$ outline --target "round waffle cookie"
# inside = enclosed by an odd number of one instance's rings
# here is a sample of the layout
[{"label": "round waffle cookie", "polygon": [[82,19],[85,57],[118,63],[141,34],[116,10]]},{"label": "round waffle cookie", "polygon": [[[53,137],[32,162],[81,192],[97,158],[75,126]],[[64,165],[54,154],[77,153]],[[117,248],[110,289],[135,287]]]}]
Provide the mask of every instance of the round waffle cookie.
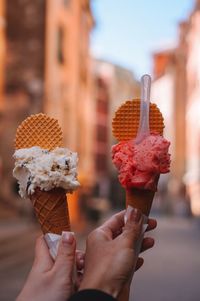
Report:
[{"label": "round waffle cookie", "polygon": [[[113,136],[119,141],[126,141],[135,138],[137,135],[140,119],[140,99],[136,99],[132,100],[129,100],[122,104],[115,113],[115,115],[112,122],[112,128]],[[164,124],[163,117],[160,111],[156,105],[157,104],[151,103],[150,102],[149,119],[150,133],[157,133],[161,135],[163,135]]]},{"label": "round waffle cookie", "polygon": [[32,115],[24,120],[18,128],[16,133],[15,144],[15,149],[29,148],[34,146],[38,146],[44,149],[52,150],[57,147],[63,147],[63,138],[62,131],[59,125],[57,120],[46,115],[41,113],[38,114]]}]

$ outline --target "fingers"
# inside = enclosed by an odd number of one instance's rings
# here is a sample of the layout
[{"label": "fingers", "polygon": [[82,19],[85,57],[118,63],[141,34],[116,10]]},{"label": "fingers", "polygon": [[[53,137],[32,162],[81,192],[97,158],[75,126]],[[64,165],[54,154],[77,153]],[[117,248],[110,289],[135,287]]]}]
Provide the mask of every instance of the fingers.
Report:
[{"label": "fingers", "polygon": [[145,239],[144,237],[141,248],[141,252],[143,252],[153,247],[155,243],[154,239],[150,237],[146,237]]},{"label": "fingers", "polygon": [[74,271],[75,255],[76,243],[74,235],[74,233],[70,232],[62,232],[62,237],[59,244],[57,257],[56,257],[54,266],[53,268],[56,273],[68,279],[72,279],[73,271]]},{"label": "fingers", "polygon": [[78,290],[80,286],[84,276],[83,272],[77,272],[77,275],[75,284],[76,290]]},{"label": "fingers", "polygon": [[49,252],[49,250],[44,238],[43,234],[42,236],[38,237],[36,241],[35,250],[35,257],[33,267],[43,272],[47,271],[51,269],[53,265],[53,261]]},{"label": "fingers", "polygon": [[77,250],[76,253],[76,259],[77,275],[75,285],[76,289],[78,289],[82,281],[83,277],[83,272],[85,261],[85,253],[79,250]]},{"label": "fingers", "polygon": [[125,210],[124,210],[119,213],[118,213],[113,216],[100,227],[99,228],[99,229],[104,231],[107,234],[108,238],[112,239],[113,238],[120,234],[122,232],[122,228],[124,225],[124,218]]},{"label": "fingers", "polygon": [[131,208],[133,209],[129,209],[129,213],[127,217],[127,221],[123,229],[123,233],[118,237],[123,239],[122,240],[126,245],[128,247],[135,249],[138,241],[140,238],[142,234],[142,227],[144,219],[142,214],[141,211],[135,208]]},{"label": "fingers", "polygon": [[85,253],[79,250],[77,250],[76,253],[76,262],[77,270],[79,271],[83,270],[84,266],[85,258]]},{"label": "fingers", "polygon": [[156,228],[157,226],[157,221],[154,219],[149,218],[148,221],[148,226],[146,230],[146,232],[150,231]]},{"label": "fingers", "polygon": [[135,271],[139,270],[142,266],[144,263],[144,259],[140,257],[139,257],[136,264]]}]

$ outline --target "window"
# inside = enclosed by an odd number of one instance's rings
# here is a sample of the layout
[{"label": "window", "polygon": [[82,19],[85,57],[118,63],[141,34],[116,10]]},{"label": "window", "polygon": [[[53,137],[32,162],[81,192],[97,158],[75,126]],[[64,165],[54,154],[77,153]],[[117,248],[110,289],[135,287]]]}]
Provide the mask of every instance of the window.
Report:
[{"label": "window", "polygon": [[97,103],[97,112],[99,113],[106,114],[107,116],[108,112],[108,102],[106,100],[100,99],[99,99]]},{"label": "window", "polygon": [[64,41],[64,33],[63,28],[59,27],[58,31],[57,42],[57,58],[59,63],[62,64],[64,63],[64,55],[63,51],[64,47],[63,43]]},{"label": "window", "polygon": [[102,172],[102,171],[106,171],[107,169],[107,155],[105,154],[96,154],[96,167],[97,171]]},{"label": "window", "polygon": [[97,140],[101,142],[107,142],[108,132],[108,130],[106,126],[102,125],[97,125]]}]

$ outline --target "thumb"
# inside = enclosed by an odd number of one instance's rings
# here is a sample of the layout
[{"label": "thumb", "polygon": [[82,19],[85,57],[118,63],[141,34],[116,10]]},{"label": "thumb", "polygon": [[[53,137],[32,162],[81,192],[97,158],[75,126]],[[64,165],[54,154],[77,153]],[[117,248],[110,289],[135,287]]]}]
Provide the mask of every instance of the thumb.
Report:
[{"label": "thumb", "polygon": [[56,274],[60,274],[60,276],[62,276],[69,279],[69,278],[72,279],[74,269],[75,259],[76,242],[75,240],[74,233],[72,232],[62,232],[62,236],[59,245],[58,249],[58,253],[56,257],[54,267],[53,269],[55,270]]},{"label": "thumb", "polygon": [[142,228],[144,220],[143,216],[141,212],[141,211],[136,208],[129,207],[127,218],[122,234],[120,235],[126,246],[132,249],[136,249],[137,245],[137,243],[141,237],[142,233]]},{"label": "thumb", "polygon": [[39,270],[43,272],[47,271],[51,269],[53,265],[53,261],[49,252],[49,250],[44,238],[43,234],[42,236],[38,237],[36,241],[35,250],[35,256],[34,261],[33,268]]}]

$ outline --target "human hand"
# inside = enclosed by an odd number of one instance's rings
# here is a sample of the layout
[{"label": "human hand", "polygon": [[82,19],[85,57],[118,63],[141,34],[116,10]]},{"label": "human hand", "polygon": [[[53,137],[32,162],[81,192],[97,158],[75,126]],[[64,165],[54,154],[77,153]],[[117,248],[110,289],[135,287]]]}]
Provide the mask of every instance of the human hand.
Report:
[{"label": "human hand", "polygon": [[[131,284],[132,278],[130,278],[129,281],[127,281],[125,285],[121,291],[118,297],[118,301],[128,301],[129,299],[130,288]],[[154,246],[154,239],[150,237],[145,237],[142,242],[140,251],[141,253],[145,251]],[[151,231],[151,230],[155,229],[157,225],[157,221],[155,219],[151,219],[149,217],[145,223],[148,224],[148,225],[145,232]],[[139,268],[140,269],[144,262],[144,259],[141,257],[139,257],[136,264],[135,270],[136,272]],[[129,213],[132,207],[128,205],[125,216],[127,216]]]},{"label": "human hand", "polygon": [[[140,253],[142,253],[147,250],[153,247],[155,243],[154,239],[151,237],[147,237],[143,238],[141,246]],[[148,224],[147,228],[145,232],[146,233],[156,228],[157,226],[157,221],[155,219],[149,218],[148,217],[147,224]],[[144,263],[144,259],[141,257],[139,257],[136,264],[135,271],[139,270],[142,266]]]},{"label": "human hand", "polygon": [[24,287],[18,297],[16,301],[33,301],[42,301],[46,300],[51,301],[65,301],[71,296],[75,289],[74,277],[74,266],[76,260],[78,269],[82,270],[84,264],[83,257],[84,256],[80,251],[76,252],[76,242],[73,234],[69,232],[63,232],[61,240],[59,245],[58,252],[57,256],[54,263],[51,257],[47,246],[43,236],[39,237],[36,242],[35,255],[35,259],[30,273]]},{"label": "human hand", "polygon": [[[88,236],[86,249],[84,273],[83,279],[79,289],[99,289],[117,298],[125,284],[129,283],[134,271],[135,267],[139,268],[143,262],[142,258],[137,261],[137,253],[136,248],[142,233],[142,227],[144,220],[140,211],[134,208],[130,209],[126,224],[124,226],[124,218],[125,210],[113,216],[111,219],[95,230]],[[143,251],[153,246],[154,242],[150,237],[143,240],[142,247]],[[153,220],[149,220],[148,230],[152,229],[156,227],[156,222]]]}]

